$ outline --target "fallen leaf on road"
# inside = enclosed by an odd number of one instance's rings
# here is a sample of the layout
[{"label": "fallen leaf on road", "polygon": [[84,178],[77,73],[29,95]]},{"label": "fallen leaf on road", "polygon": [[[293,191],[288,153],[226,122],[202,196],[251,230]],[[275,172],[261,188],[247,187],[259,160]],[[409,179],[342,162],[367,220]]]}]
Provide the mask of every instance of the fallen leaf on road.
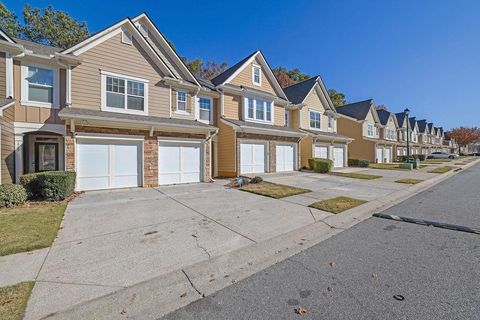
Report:
[{"label": "fallen leaf on road", "polygon": [[331,267],[337,266],[336,265],[336,263],[332,261],[332,262],[329,263]]},{"label": "fallen leaf on road", "polygon": [[187,296],[187,293],[186,292],[182,294],[181,293],[180,297],[183,298]]},{"label": "fallen leaf on road", "polygon": [[372,278],[376,278],[379,276],[375,273],[372,273],[371,276]]},{"label": "fallen leaf on road", "polygon": [[122,313],[122,315],[127,313],[127,312],[124,308],[120,313],[121,315]]},{"label": "fallen leaf on road", "polygon": [[294,309],[295,313],[300,314],[306,314],[307,312],[307,310],[306,309],[302,307],[299,307]]},{"label": "fallen leaf on road", "polygon": [[333,292],[333,288],[331,287],[327,287],[327,291],[332,292]]}]

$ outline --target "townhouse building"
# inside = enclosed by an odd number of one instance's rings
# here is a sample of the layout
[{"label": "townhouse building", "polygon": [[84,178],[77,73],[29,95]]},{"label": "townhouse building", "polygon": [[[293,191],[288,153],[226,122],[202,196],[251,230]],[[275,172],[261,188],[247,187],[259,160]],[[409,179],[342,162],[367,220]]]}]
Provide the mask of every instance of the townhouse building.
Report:
[{"label": "townhouse building", "polygon": [[[394,149],[396,144],[396,139],[392,138],[387,139],[386,133],[381,133],[381,129],[388,129],[389,138],[392,130],[396,130],[396,124],[390,115],[386,121],[386,126],[382,124],[372,99],[356,102],[335,108],[340,116],[337,121],[338,125],[338,132],[343,135],[350,137],[354,139],[349,145],[348,150],[348,159],[364,159],[374,163],[392,162]],[[382,135],[386,135],[384,139]]]},{"label": "townhouse building", "polygon": [[283,89],[292,105],[287,108],[285,115],[286,126],[299,129],[308,135],[300,140],[301,158],[301,167],[308,167],[308,161],[311,157],[330,159],[333,161],[334,167],[338,168],[347,166],[348,162],[348,144],[352,142],[353,138],[338,134],[338,127],[337,122],[338,114],[328,94],[328,92],[320,76],[316,76]]},{"label": "townhouse building", "polygon": [[377,145],[376,156],[383,163],[390,163],[396,160],[396,151],[398,140],[398,133],[399,128],[396,116],[392,113],[386,110],[376,110],[381,124],[380,133],[380,139],[382,140],[382,144]]}]

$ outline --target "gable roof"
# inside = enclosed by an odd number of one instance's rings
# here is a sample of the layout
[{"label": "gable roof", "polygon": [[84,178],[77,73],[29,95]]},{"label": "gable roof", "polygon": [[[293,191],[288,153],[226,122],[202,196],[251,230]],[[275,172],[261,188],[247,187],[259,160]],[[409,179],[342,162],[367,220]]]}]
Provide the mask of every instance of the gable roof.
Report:
[{"label": "gable roof", "polygon": [[428,128],[430,133],[432,134],[436,134],[434,133],[435,127],[433,125],[433,123],[427,123]]},{"label": "gable roof", "polygon": [[381,109],[382,110],[377,110],[377,113],[381,124],[383,125],[387,125],[389,119],[392,114],[389,111]]},{"label": "gable roof", "polygon": [[269,65],[264,56],[260,50],[258,50],[251,54],[223,72],[211,80],[215,86],[220,86],[225,84],[229,82],[236,76],[251,62],[256,58],[258,58],[259,62],[262,67],[262,69],[270,79],[274,86],[278,95],[286,100],[288,99],[273,73]]},{"label": "gable roof", "polygon": [[422,120],[417,121],[417,123],[419,130],[420,133],[425,133],[428,129],[427,125],[427,121],[424,119]]},{"label": "gable roof", "polygon": [[[148,23],[151,30],[155,31],[153,34],[166,49],[167,47],[166,53],[176,64],[180,68],[190,81],[200,86],[200,84],[195,77],[188,68],[185,63],[180,57],[175,50],[174,50],[169,42],[146,13],[145,12],[131,19],[134,23],[140,21],[138,20],[145,19]],[[163,57],[163,55],[149,39],[146,39],[152,46],[159,55]],[[169,62],[165,57],[165,61]]]},{"label": "gable roof", "polygon": [[316,76],[308,79],[297,83],[287,87],[283,89],[289,101],[295,104],[299,104],[303,103],[312,90],[318,85],[321,91],[321,98],[325,99],[329,108],[335,111],[335,107],[332,102],[329,95],[327,90],[320,76]]},{"label": "gable roof", "polygon": [[409,123],[410,129],[412,129],[413,130],[416,124],[416,117],[410,117],[409,119]]},{"label": "gable roof", "polygon": [[397,121],[399,125],[399,126],[403,126],[405,118],[405,113],[403,112],[399,112],[401,113],[395,113],[396,119],[397,117]]},{"label": "gable roof", "polygon": [[[369,99],[367,100],[361,101],[344,105],[342,106],[336,107],[337,112],[344,115],[354,118],[358,120],[365,120],[370,110],[373,109],[374,111],[373,104],[373,99]],[[377,118],[379,117],[377,116],[373,116]]]}]

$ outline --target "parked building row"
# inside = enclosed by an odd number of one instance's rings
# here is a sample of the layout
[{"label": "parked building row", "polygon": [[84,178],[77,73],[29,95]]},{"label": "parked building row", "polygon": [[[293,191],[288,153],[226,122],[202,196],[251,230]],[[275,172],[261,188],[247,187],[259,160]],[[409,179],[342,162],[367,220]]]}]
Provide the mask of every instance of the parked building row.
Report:
[{"label": "parked building row", "polygon": [[[0,95],[5,98],[0,100],[1,183],[17,182],[23,173],[56,170],[73,170],[77,172],[77,190],[88,190],[209,181],[215,177],[232,177],[244,174],[298,170],[307,166],[309,157],[332,158],[335,167],[347,166],[348,158],[360,158],[378,162],[389,162],[404,152],[405,119],[384,110],[375,110],[372,99],[335,108],[321,78],[317,76],[286,88],[280,86],[262,52],[256,51],[211,80],[196,79],[147,15],[142,14],[133,18],[126,18],[69,48],[57,48],[10,37],[4,32],[0,32]],[[414,117],[407,133],[412,135],[412,153],[427,153],[443,148],[444,131]]]}]

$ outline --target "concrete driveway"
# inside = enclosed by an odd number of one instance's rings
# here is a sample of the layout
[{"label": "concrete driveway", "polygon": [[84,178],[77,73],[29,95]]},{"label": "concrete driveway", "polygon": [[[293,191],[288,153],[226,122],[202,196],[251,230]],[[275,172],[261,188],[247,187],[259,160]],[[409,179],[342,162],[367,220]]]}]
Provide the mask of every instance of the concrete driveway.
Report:
[{"label": "concrete driveway", "polygon": [[69,204],[57,239],[51,248],[40,271],[26,311],[26,319],[37,319],[113,292],[189,266],[302,228],[329,217],[330,213],[306,207],[311,203],[328,198],[344,195],[366,200],[374,200],[408,187],[408,185],[393,183],[396,179],[407,177],[426,178],[436,175],[420,172],[412,173],[392,170],[348,169],[372,174],[376,171],[385,178],[369,181],[312,173],[297,172],[285,174],[266,175],[268,181],[312,189],[311,193],[277,200],[225,187],[227,181],[221,180],[214,183],[171,186],[152,189],[127,189],[84,193]]},{"label": "concrete driveway", "polygon": [[54,312],[66,309],[74,305],[185,267],[276,236],[313,223],[313,218],[308,208],[292,203],[287,203],[224,187],[226,180],[214,183],[173,186],[154,189],[132,189],[83,193],[69,205],[57,239],[51,248],[41,269],[26,311],[26,319],[38,319]]}]

